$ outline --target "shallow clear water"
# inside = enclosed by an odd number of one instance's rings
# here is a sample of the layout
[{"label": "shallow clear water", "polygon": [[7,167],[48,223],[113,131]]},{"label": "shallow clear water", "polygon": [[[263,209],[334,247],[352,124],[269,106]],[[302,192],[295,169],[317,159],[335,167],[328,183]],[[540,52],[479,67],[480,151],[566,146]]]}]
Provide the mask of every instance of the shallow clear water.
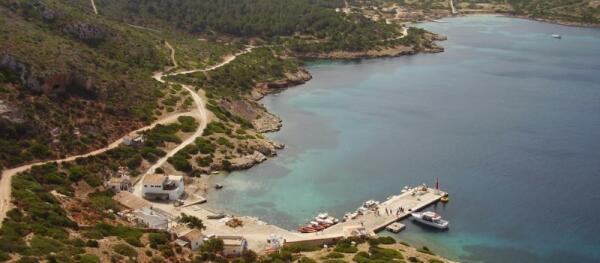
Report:
[{"label": "shallow clear water", "polygon": [[[447,36],[449,40],[439,43],[447,49],[444,53],[350,62],[314,62],[307,65],[314,78],[307,84],[264,98],[265,105],[284,120],[283,130],[270,136],[288,146],[278,157],[247,171],[233,173],[220,179],[226,188],[210,195],[210,206],[226,208],[235,213],[256,216],[268,222],[292,229],[320,211],[327,211],[341,217],[345,212],[354,210],[366,199],[384,200],[387,196],[399,193],[403,186],[425,182],[431,185],[438,176],[442,188],[450,193],[450,203],[428,208],[438,211],[452,223],[448,232],[432,232],[406,221],[407,229],[397,236],[416,245],[427,245],[444,256],[470,262],[600,262],[600,110],[600,30],[570,27],[492,16],[475,16],[447,19],[447,23],[428,23],[420,26]],[[553,33],[562,34],[563,40],[550,38]]]}]

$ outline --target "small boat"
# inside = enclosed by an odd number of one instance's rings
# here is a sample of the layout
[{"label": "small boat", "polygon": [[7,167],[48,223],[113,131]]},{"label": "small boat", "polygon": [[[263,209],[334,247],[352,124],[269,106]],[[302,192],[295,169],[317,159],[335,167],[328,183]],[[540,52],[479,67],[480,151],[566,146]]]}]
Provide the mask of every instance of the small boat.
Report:
[{"label": "small boat", "polygon": [[225,218],[226,216],[226,214],[222,213],[218,213],[220,214],[212,214],[207,216],[207,219],[215,220]]},{"label": "small boat", "polygon": [[416,221],[425,225],[433,227],[439,229],[447,229],[449,225],[449,222],[445,220],[439,215],[434,212],[430,211],[420,213],[416,212],[415,213],[411,213],[412,218]]},{"label": "small boat", "polygon": [[563,37],[561,35],[557,34],[553,34],[551,35],[553,38],[560,39]]},{"label": "small boat", "polygon": [[364,208],[369,209],[373,209],[377,207],[380,203],[381,202],[373,200],[370,200],[366,201],[363,205]]},{"label": "small boat", "polygon": [[449,200],[448,196],[444,196],[440,198],[440,201],[444,203],[447,203]]},{"label": "small boat", "polygon": [[223,185],[219,184],[215,184],[215,189],[217,189],[218,190],[223,188]]},{"label": "small boat", "polygon": [[333,225],[338,223],[339,221],[338,219],[328,215],[327,213],[320,213],[315,217],[313,221],[311,221],[307,224],[302,226],[302,224],[297,230],[298,232],[305,233],[312,233],[320,231],[325,229]]}]

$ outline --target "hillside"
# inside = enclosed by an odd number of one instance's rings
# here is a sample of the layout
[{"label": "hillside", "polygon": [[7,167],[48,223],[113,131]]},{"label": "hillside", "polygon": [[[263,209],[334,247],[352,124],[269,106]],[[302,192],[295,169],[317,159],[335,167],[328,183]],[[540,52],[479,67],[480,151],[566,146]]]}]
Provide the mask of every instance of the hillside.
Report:
[{"label": "hillside", "polygon": [[0,59],[0,104],[2,109],[0,121],[0,166],[8,167],[38,159],[45,159],[73,153],[85,152],[103,145],[121,135],[154,119],[154,112],[161,96],[160,85],[148,78],[152,71],[167,63],[166,56],[157,46],[162,45],[159,39],[114,23],[96,18],[74,7],[64,5],[57,1],[0,1]]},{"label": "hillside", "polygon": [[600,1],[590,0],[573,0],[569,1],[555,0],[467,0],[463,1],[458,1],[458,5],[459,9],[467,13],[474,12],[498,12],[505,13],[553,22],[572,24],[589,25],[596,25],[600,23]]},{"label": "hillside", "polygon": [[[343,2],[318,0],[284,1],[261,0],[255,1],[182,1],[46,0],[0,0],[0,82],[0,166],[3,170],[2,217],[8,211],[0,229],[0,261],[38,262],[42,260],[68,262],[126,261],[133,258],[144,262],[191,261],[197,256],[175,245],[171,234],[138,228],[115,213],[125,209],[114,200],[105,183],[123,171],[137,181],[152,164],[166,162],[157,171],[185,175],[188,182],[200,180],[200,175],[216,170],[246,169],[275,154],[282,146],[263,137],[262,132],[277,130],[281,122],[256,101],[266,94],[311,79],[297,56],[316,57],[334,52],[350,52],[351,58],[372,56],[369,52],[389,51],[380,55],[396,55],[434,50],[433,35],[422,30],[406,29],[371,20],[359,15],[344,15],[333,10]],[[145,139],[139,146],[125,146],[116,140],[141,126],[149,128],[141,133]],[[38,161],[61,159],[5,176],[8,168]],[[189,108],[205,113],[203,98],[211,115],[211,124]],[[168,83],[153,80],[157,71],[161,71]],[[65,157],[97,150],[93,154],[75,158]],[[215,251],[201,255],[215,257]],[[195,89],[200,94],[190,94]]]}]

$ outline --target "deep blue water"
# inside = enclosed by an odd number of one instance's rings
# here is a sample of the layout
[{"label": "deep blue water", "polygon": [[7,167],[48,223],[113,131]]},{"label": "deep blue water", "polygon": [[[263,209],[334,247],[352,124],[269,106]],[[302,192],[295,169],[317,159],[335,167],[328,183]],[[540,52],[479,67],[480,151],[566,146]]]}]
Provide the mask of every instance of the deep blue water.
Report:
[{"label": "deep blue water", "polygon": [[[288,146],[278,157],[247,171],[233,173],[220,179],[226,187],[209,197],[212,206],[223,206],[236,213],[256,216],[270,222],[292,229],[320,211],[327,211],[341,217],[345,212],[356,209],[363,201],[373,198],[383,200],[389,195],[399,193],[403,186],[425,182],[431,184],[439,177],[442,188],[450,193],[450,203],[429,208],[437,211],[452,222],[449,232],[431,232],[407,221],[407,229],[397,236],[416,245],[427,245],[442,255],[469,262],[600,262],[600,92],[600,30],[555,25],[487,15],[446,19],[447,23],[431,23],[419,25],[429,30],[448,36],[448,40],[440,43],[447,51],[439,54],[423,54],[398,58],[365,60],[358,62],[314,62],[307,65],[314,78],[307,84],[264,98],[265,105],[284,120],[283,130],[270,136]],[[553,33],[562,34],[563,40],[550,38]]]}]

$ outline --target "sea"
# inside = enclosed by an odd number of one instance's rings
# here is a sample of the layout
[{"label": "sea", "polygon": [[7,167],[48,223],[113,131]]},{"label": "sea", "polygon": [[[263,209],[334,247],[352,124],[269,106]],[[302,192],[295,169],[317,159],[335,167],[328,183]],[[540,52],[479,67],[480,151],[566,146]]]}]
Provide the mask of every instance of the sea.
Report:
[{"label": "sea", "polygon": [[[261,101],[272,112],[283,119],[283,128],[269,137],[286,145],[279,155],[251,169],[217,177],[216,181],[226,186],[221,190],[210,193],[208,206],[232,213],[253,216],[288,229],[294,229],[320,212],[327,212],[341,218],[346,212],[353,211],[368,199],[382,200],[400,192],[403,187],[425,183],[431,186],[439,179],[440,189],[449,192],[449,203],[434,205],[425,209],[437,212],[450,221],[450,230],[442,232],[429,230],[406,219],[407,229],[398,234],[382,232],[419,247],[427,246],[436,253],[451,259],[466,262],[600,262],[600,29],[563,26],[528,20],[489,15],[446,18],[441,21],[414,25],[448,37],[438,44],[446,49],[443,53],[350,61],[310,61],[305,64],[314,78],[309,82],[266,97]],[[560,34],[562,39],[553,38],[551,34]]]}]

